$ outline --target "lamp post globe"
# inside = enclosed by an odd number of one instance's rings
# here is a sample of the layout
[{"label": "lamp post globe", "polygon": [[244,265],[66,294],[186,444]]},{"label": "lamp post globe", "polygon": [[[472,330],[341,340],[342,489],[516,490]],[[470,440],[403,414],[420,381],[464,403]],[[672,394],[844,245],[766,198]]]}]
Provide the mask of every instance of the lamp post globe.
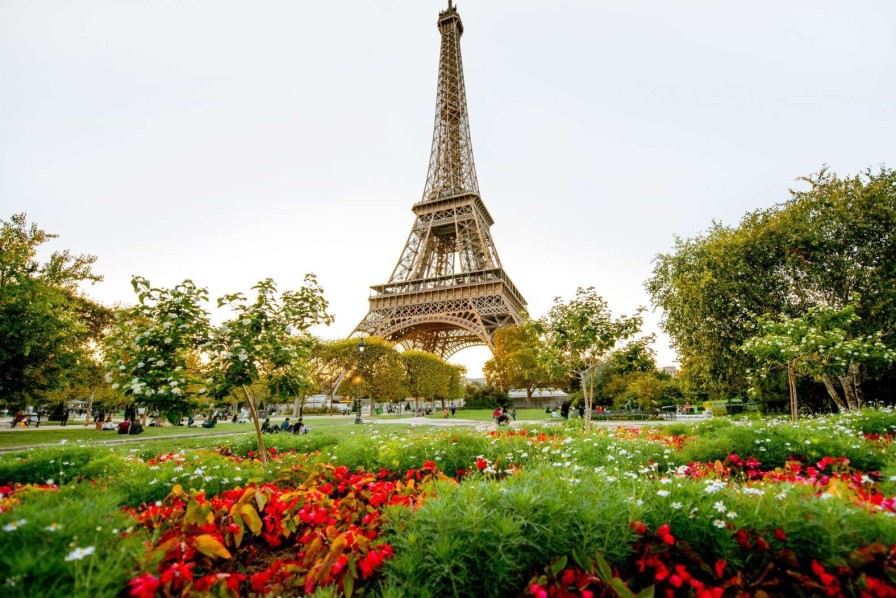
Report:
[{"label": "lamp post globe", "polygon": [[359,379],[358,392],[355,401],[355,424],[362,424],[363,422],[361,418],[361,403],[363,379],[363,357],[366,346],[363,338],[361,338],[358,343],[359,365]]}]

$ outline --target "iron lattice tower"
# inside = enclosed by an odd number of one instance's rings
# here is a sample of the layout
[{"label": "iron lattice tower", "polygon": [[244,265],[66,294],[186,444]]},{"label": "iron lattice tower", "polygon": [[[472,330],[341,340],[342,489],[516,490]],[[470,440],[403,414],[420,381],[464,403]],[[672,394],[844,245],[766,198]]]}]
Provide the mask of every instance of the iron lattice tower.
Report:
[{"label": "iron lattice tower", "polygon": [[493,334],[498,328],[519,323],[526,303],[503,269],[489,230],[493,221],[479,194],[470,134],[460,44],[463,26],[456,8],[449,0],[449,8],[439,14],[438,24],[441,40],[435,121],[428,172],[422,199],[412,207],[416,220],[388,283],[371,287],[370,311],[354,332],[379,336],[411,348],[423,349],[446,358],[464,348],[483,344],[493,350]]}]

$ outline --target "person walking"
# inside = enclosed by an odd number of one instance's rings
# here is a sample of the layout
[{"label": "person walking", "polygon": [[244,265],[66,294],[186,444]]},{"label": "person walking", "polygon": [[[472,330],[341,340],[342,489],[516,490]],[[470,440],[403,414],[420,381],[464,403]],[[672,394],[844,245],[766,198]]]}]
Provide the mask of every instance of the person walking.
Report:
[{"label": "person walking", "polygon": [[70,410],[68,407],[64,407],[63,409],[61,418],[60,423],[61,426],[67,426],[67,423],[69,418]]}]

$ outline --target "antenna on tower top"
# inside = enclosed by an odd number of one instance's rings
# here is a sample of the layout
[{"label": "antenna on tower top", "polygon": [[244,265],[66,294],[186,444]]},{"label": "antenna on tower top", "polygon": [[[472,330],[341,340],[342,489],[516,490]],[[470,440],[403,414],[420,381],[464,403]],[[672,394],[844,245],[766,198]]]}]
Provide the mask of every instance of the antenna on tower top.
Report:
[{"label": "antenna on tower top", "polygon": [[453,0],[449,0],[448,2],[449,6],[448,5],[449,10],[453,8]]}]

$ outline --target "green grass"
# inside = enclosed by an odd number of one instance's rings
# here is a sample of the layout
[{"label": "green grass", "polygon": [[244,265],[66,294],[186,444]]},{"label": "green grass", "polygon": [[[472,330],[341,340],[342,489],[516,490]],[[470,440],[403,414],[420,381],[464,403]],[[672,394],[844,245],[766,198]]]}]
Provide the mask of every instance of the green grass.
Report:
[{"label": "green grass", "polygon": [[[753,483],[749,489],[737,482],[715,486],[706,479],[676,475],[675,469],[692,461],[724,461],[730,452],[760,458],[767,468],[781,467],[791,454],[806,455],[808,465],[824,455],[844,456],[861,469],[882,469],[885,478],[896,474],[896,446],[881,446],[860,437],[862,433],[896,430],[896,412],[865,412],[855,415],[810,420],[794,425],[781,420],[740,421],[721,418],[696,424],[670,424],[665,430],[689,437],[680,450],[653,439],[649,429],[631,433],[602,429],[586,435],[579,420],[555,426],[525,426],[546,431],[548,435],[486,434],[461,427],[411,426],[401,422],[354,425],[352,416],[306,418],[312,433],[298,436],[284,433],[265,436],[266,445],[286,454],[266,467],[259,462],[193,449],[229,445],[232,456],[243,457],[257,448],[252,425],[222,424],[196,438],[183,437],[197,429],[152,428],[134,444],[99,446],[89,443],[125,437],[81,428],[0,433],[0,438],[49,438],[53,446],[0,456],[0,483],[55,483],[61,486],[59,493],[27,492],[18,506],[0,516],[0,596],[74,595],[115,596],[141,564],[143,534],[121,538],[117,533],[131,525],[121,507],[162,500],[176,484],[214,494],[246,483],[298,484],[316,463],[325,462],[373,471],[383,468],[402,473],[432,459],[444,473],[469,472],[461,484],[441,482],[435,494],[417,509],[390,508],[384,538],[396,547],[396,557],[386,565],[380,588],[370,588],[371,594],[394,597],[459,595],[517,596],[529,578],[555,558],[576,551],[599,552],[619,570],[632,565],[630,521],[643,521],[651,530],[666,523],[708,561],[725,558],[734,568],[750,569],[726,524],[756,530],[769,539],[781,528],[801,557],[833,565],[842,563],[852,549],[873,542],[896,545],[896,520],[828,493],[818,498],[813,488],[796,484]],[[64,561],[72,547],[96,546],[96,557],[79,561]],[[457,419],[490,421],[489,409],[457,412]],[[185,453],[165,463],[145,463],[162,452]],[[519,421],[543,414],[543,410],[518,410]],[[889,480],[877,485],[890,497],[896,489]],[[490,468],[480,474],[475,464],[480,457],[487,459]],[[220,437],[212,433],[240,430],[238,435]],[[26,522],[9,532],[2,529],[21,520]]]},{"label": "green grass", "polygon": [[[220,423],[215,428],[159,427],[144,427],[144,433],[138,436],[118,435],[116,431],[96,431],[93,426],[71,425],[64,427],[55,426],[21,430],[13,429],[0,431],[0,449],[6,449],[22,447],[59,445],[63,441],[99,445],[124,440],[136,442],[169,437],[174,438],[186,436],[211,436],[229,434],[254,434],[254,424],[242,424]],[[353,425],[353,419],[348,417],[333,417],[321,416],[305,418],[306,423],[314,429]],[[181,438],[186,445],[200,446],[207,442],[202,439]]]},{"label": "green grass", "polygon": [[[493,409],[457,409],[455,417],[450,419],[464,419],[478,421],[492,421],[492,417]],[[539,421],[552,419],[550,413],[545,413],[544,409],[517,409],[517,421]],[[426,417],[430,419],[445,419],[440,412]]]}]

